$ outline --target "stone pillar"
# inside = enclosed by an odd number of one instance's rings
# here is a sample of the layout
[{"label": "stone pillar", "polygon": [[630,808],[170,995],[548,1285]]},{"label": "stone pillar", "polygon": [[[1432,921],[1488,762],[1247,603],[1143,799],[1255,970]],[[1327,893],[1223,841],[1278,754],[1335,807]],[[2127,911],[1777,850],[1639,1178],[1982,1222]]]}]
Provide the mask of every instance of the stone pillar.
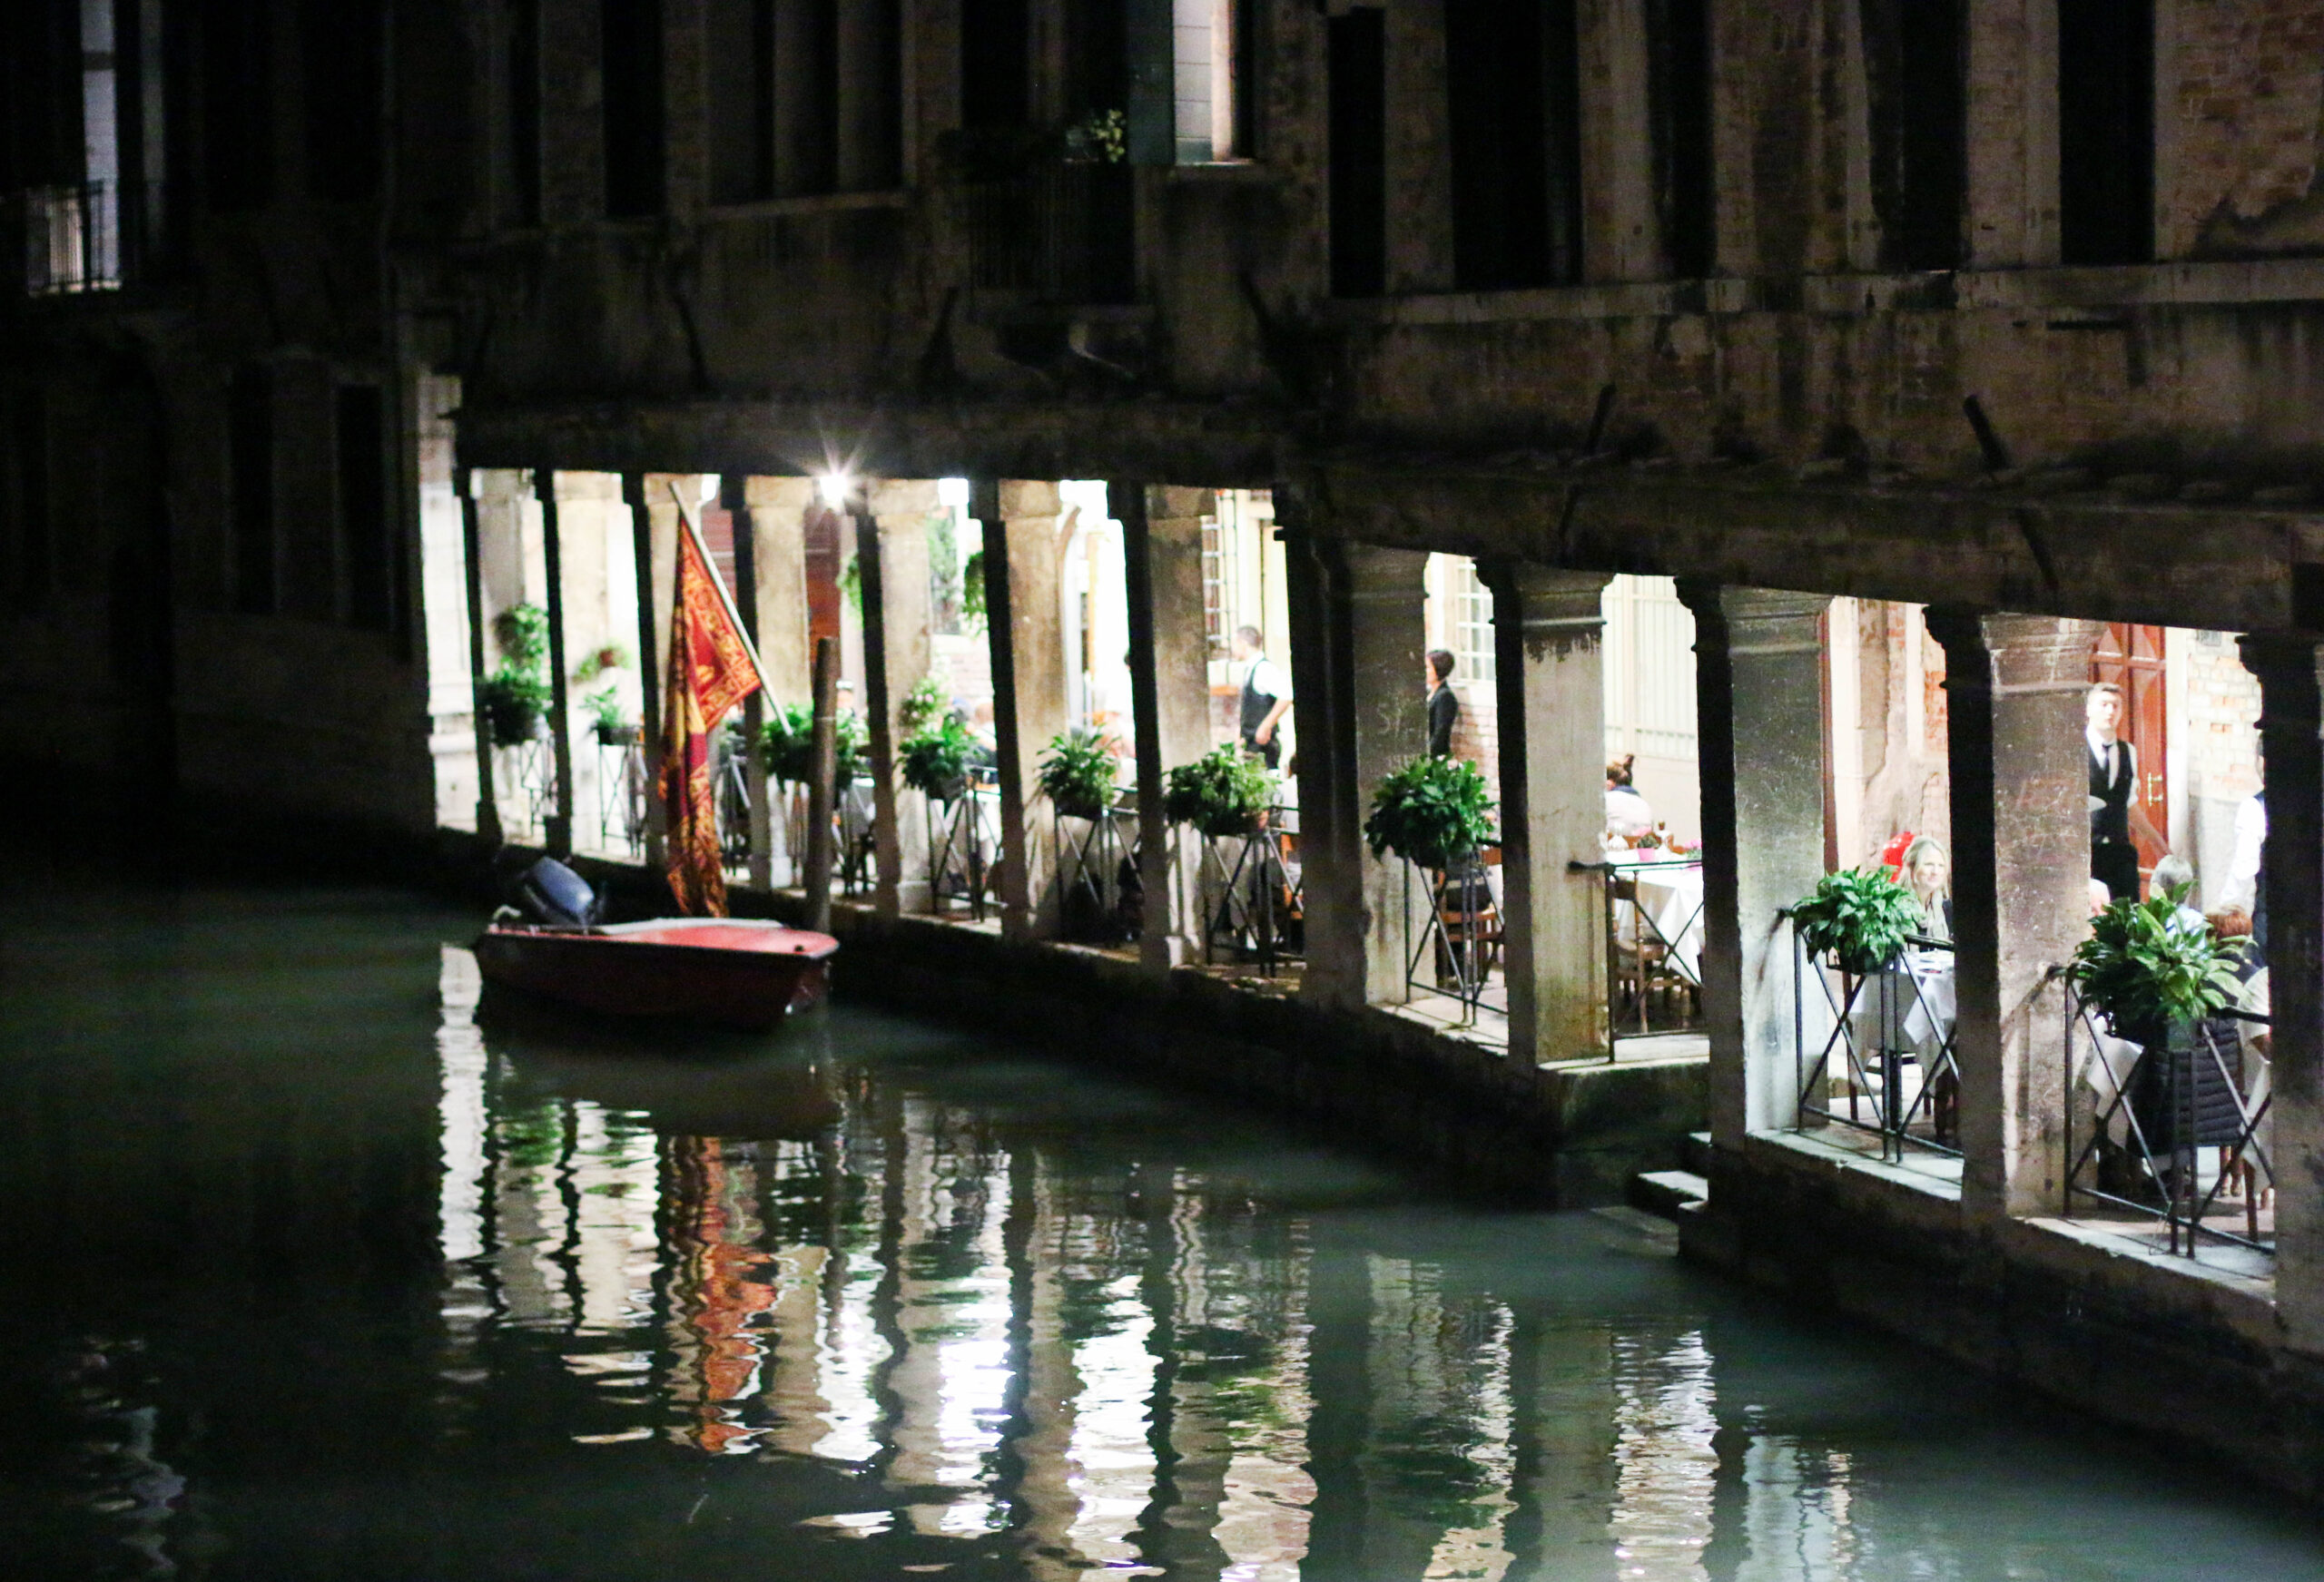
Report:
[{"label": "stone pillar", "polygon": [[1354,721],[1347,696],[1350,660],[1344,571],[1336,545],[1304,531],[1305,503],[1289,491],[1275,492],[1276,518],[1285,536],[1285,590],[1296,742],[1305,958],[1300,988],[1302,998],[1330,1008],[1358,1009],[1364,1002],[1361,878],[1357,855],[1362,817],[1354,773]]},{"label": "stone pillar", "polygon": [[1045,804],[1039,803],[1035,777],[1045,745],[1067,728],[1067,690],[1060,602],[1059,527],[1061,506],[1055,483],[977,480],[972,486],[972,509],[984,528],[983,557],[1000,806],[1002,853],[999,878],[1004,938],[1016,942],[1055,937],[1059,921],[1052,819]]},{"label": "stone pillar", "polygon": [[[814,480],[802,477],[752,477],[741,481],[753,551],[756,644],[773,691],[770,703],[812,704],[812,649],[810,642],[804,545],[804,515],[817,504]],[[744,522],[737,516],[738,544]]]},{"label": "stone pillar", "polygon": [[1132,702],[1135,719],[1143,908],[1141,958],[1156,972],[1201,958],[1200,837],[1193,831],[1172,830],[1163,813],[1166,771],[1194,761],[1208,750],[1208,677],[1201,567],[1201,518],[1216,506],[1211,491],[1117,482],[1109,485],[1109,507],[1124,529]]},{"label": "stone pillar", "polygon": [[2245,637],[2241,644],[2244,661],[2260,679],[2268,828],[2262,860],[2269,930],[2273,1146],[2269,1156],[2275,1174],[2276,1297],[2280,1322],[2289,1346],[2309,1354],[2324,1354],[2324,746],[2319,745],[2319,651],[2310,639]]},{"label": "stone pillar", "polygon": [[459,475],[465,564],[465,586],[472,689],[473,722],[478,774],[476,827],[481,840],[497,847],[503,838],[496,792],[491,733],[483,699],[483,683],[487,672],[486,602],[484,593],[478,475],[473,470],[463,470]]},{"label": "stone pillar", "polygon": [[656,569],[674,559],[675,539],[667,541],[668,555],[657,548],[657,527],[648,494],[648,474],[623,473],[622,494],[630,510],[637,603],[637,643],[641,698],[642,752],[647,785],[644,862],[647,870],[659,874],[665,865],[665,813],[656,791],[662,735],[662,668],[665,654],[658,641],[662,627],[656,613],[667,596],[666,584]]},{"label": "stone pillar", "polygon": [[866,710],[875,793],[875,841],[879,870],[874,895],[875,912],[882,918],[928,910],[930,899],[926,800],[897,779],[898,749],[903,732],[898,712],[908,693],[929,673],[931,655],[930,563],[925,523],[940,504],[933,481],[888,480],[872,484],[856,509],[858,554],[863,596]]},{"label": "stone pillar", "polygon": [[1502,722],[1500,790],[1503,861],[1502,909],[1511,1058],[1521,1066],[1581,1056],[1602,1047],[1607,1036],[1603,885],[1596,872],[1572,872],[1570,864],[1600,860],[1605,819],[1602,631],[1604,574],[1566,572],[1520,563],[1488,568],[1493,604],[1499,719]]},{"label": "stone pillar", "polygon": [[[770,702],[762,689],[755,689],[743,700],[741,727],[743,738],[745,790],[748,800],[748,883],[761,890],[773,889],[773,826],[763,734]],[[755,651],[759,647],[763,627],[756,591],[759,582],[757,528],[748,500],[744,478],[736,475],[721,475],[719,505],[729,514],[734,565],[734,586],[729,590],[745,634]]]},{"label": "stone pillar", "polygon": [[1347,614],[1347,695],[1352,722],[1354,783],[1350,799],[1363,923],[1364,1002],[1404,1003],[1409,997],[1408,972],[1415,938],[1413,911],[1430,904],[1398,857],[1374,858],[1362,840],[1360,824],[1382,780],[1426,750],[1426,691],[1423,682],[1426,632],[1424,552],[1349,545],[1342,549]]},{"label": "stone pillar", "polygon": [[2064,1187],[2064,986],[2054,974],[2087,931],[2089,861],[2084,700],[2098,624],[2051,616],[1988,615],[1930,609],[1927,626],[1945,650],[1956,984],[1955,1055],[1961,1076],[1960,1115],[1964,1214],[1974,1222],[2061,1212]]},{"label": "stone pillar", "polygon": [[546,570],[549,681],[551,691],[549,718],[554,770],[556,810],[546,818],[545,845],[548,854],[564,860],[571,857],[575,779],[573,770],[565,624],[562,555],[555,470],[538,467],[532,472],[533,486],[541,509],[544,555]]},{"label": "stone pillar", "polygon": [[1679,594],[1697,619],[1699,763],[1705,886],[1703,990],[1710,1043],[1712,1131],[1718,1147],[1739,1150],[1745,1135],[1794,1125],[1797,1114],[1793,946],[1778,913],[1807,895],[1824,873],[1822,661],[1818,619],[1829,601],[1822,597],[1681,580]]}]

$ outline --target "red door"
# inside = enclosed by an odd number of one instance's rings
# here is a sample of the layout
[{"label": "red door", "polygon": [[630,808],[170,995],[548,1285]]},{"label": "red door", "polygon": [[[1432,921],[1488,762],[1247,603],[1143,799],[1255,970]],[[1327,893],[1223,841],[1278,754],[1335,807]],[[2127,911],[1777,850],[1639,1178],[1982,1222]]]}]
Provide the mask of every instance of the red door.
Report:
[{"label": "red door", "polygon": [[2093,655],[2093,682],[2110,682],[2122,689],[2125,708],[2122,732],[2133,747],[2141,776],[2132,799],[2133,836],[2139,853],[2142,889],[2168,848],[2151,838],[2138,819],[2159,836],[2168,834],[2166,715],[2164,627],[2111,623]]}]

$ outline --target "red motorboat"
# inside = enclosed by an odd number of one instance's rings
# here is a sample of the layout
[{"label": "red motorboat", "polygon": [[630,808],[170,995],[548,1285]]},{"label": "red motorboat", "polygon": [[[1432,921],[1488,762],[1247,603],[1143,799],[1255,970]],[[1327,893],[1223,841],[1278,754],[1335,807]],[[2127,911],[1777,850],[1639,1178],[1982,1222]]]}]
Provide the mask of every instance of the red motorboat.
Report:
[{"label": "red motorboat", "polygon": [[748,1028],[763,1028],[822,1001],[827,991],[827,965],[839,943],[830,936],[753,919],[677,918],[590,928],[535,927],[497,920],[472,947],[483,978],[590,1010],[627,1017],[688,1019]]}]

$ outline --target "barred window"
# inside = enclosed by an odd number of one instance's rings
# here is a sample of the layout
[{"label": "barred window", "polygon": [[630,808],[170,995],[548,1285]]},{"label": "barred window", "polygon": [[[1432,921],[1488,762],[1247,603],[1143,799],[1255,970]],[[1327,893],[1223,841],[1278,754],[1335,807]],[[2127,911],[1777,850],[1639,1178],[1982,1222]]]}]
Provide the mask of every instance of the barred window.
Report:
[{"label": "barred window", "polygon": [[1462,556],[1455,562],[1452,582],[1453,649],[1456,658],[1456,674],[1462,682],[1492,686],[1497,680],[1493,623],[1493,602],[1490,590],[1481,582],[1473,562]]}]

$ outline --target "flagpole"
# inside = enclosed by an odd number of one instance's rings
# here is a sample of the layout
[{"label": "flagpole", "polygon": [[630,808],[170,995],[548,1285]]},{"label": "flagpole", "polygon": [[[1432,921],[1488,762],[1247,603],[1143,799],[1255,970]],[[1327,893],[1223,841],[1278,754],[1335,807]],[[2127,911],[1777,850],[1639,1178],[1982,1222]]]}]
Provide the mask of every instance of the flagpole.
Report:
[{"label": "flagpole", "polygon": [[749,628],[741,621],[738,610],[694,517],[675,481],[667,483],[682,524],[694,545],[709,575],[714,588],[766,696],[771,699],[776,695],[751,636]]}]

